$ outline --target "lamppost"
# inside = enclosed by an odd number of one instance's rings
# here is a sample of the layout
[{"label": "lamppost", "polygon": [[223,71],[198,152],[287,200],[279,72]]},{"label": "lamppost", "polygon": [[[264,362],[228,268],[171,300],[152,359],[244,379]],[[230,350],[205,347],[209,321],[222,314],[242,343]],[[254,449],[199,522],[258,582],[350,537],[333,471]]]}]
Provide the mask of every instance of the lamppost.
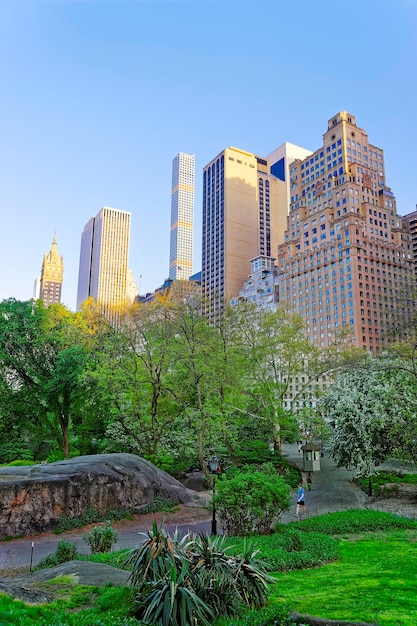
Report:
[{"label": "lamppost", "polygon": [[213,475],[213,495],[212,510],[211,535],[217,535],[217,525],[215,503],[214,499],[215,495],[215,482],[219,467],[219,460],[216,455],[212,455],[209,460],[209,464],[210,470]]}]

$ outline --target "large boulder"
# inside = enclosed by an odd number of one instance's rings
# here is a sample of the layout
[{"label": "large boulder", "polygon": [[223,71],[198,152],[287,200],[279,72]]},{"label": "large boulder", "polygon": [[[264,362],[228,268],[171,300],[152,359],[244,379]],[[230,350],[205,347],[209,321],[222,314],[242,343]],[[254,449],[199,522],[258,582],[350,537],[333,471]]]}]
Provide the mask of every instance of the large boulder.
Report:
[{"label": "large boulder", "polygon": [[57,526],[63,515],[73,518],[80,518],[90,506],[103,514],[111,510],[122,510],[139,512],[154,501],[157,497],[177,503],[186,503],[193,499],[194,494],[171,476],[144,459],[132,454],[106,454],[83,456],[55,463],[18,467],[0,467],[0,538],[28,535],[52,529]]}]

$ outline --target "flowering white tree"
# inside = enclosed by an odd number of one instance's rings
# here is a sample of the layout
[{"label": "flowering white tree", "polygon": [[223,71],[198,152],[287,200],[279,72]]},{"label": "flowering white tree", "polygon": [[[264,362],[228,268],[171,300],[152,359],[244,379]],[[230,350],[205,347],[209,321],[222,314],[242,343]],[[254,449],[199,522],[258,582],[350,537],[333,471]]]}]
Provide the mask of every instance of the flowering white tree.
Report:
[{"label": "flowering white tree", "polygon": [[363,366],[340,375],[327,394],[320,400],[318,408],[334,426],[329,448],[337,466],[356,469],[359,476],[370,478],[376,471],[377,466],[386,459],[393,456],[406,458],[412,456],[416,447],[417,436],[416,399],[416,379],[406,369],[402,369],[399,362],[388,361],[387,357],[377,358],[369,356]]}]

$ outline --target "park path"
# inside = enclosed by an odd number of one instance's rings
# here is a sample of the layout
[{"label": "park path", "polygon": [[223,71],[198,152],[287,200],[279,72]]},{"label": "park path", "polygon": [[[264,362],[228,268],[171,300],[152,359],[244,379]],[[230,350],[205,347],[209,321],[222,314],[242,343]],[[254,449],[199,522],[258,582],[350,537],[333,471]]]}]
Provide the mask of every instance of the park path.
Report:
[{"label": "park path", "polygon": [[[307,491],[305,499],[308,517],[326,513],[356,508],[367,508],[367,497],[352,480],[354,472],[344,469],[336,469],[331,458],[325,454],[321,459],[321,470],[312,473],[313,481],[311,491]],[[89,554],[89,547],[83,539],[84,529],[58,534],[48,533],[34,537],[27,537],[0,543],[0,576],[5,569],[29,567],[32,559],[33,566],[50,554],[54,553],[59,542],[64,538],[74,543],[81,554]],[[171,534],[177,528],[184,534],[188,532],[209,534],[211,530],[211,514],[203,508],[197,516],[194,507],[182,506],[180,520],[173,524],[174,517],[168,513],[164,517],[164,529]],[[150,529],[152,522],[151,515],[137,517],[134,523],[130,522],[117,524],[118,542],[114,547],[114,551],[136,546],[140,541],[140,533]],[[210,499],[210,494],[203,491],[201,474],[195,473],[190,475],[184,485],[199,492],[202,499]],[[297,445],[283,444],[283,454],[302,470],[302,454],[298,453]],[[294,490],[290,510],[282,514],[281,519],[283,523],[294,521],[296,494]],[[395,460],[392,464],[396,469],[401,469],[403,465]],[[159,520],[163,519],[162,514],[153,516]],[[387,468],[391,466],[388,462],[382,466]],[[222,528],[218,522],[219,533]]]}]

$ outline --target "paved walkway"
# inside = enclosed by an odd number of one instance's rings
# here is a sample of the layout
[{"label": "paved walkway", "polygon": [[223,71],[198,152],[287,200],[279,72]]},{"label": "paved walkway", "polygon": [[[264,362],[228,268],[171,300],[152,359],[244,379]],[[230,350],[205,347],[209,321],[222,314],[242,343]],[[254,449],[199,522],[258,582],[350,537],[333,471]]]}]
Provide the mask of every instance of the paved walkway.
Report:
[{"label": "paved walkway", "polygon": [[[343,469],[335,469],[333,460],[325,455],[321,459],[321,471],[312,472],[313,481],[311,491],[306,491],[306,501],[307,516],[314,516],[330,512],[339,511],[356,508],[366,508],[367,496],[352,482],[354,472]],[[31,562],[35,565],[46,556],[55,552],[58,542],[65,538],[76,544],[78,551],[82,554],[89,554],[89,548],[83,539],[84,529],[58,535],[50,534],[33,538],[24,538],[0,543],[0,572],[7,568],[16,568],[29,566]],[[114,547],[114,551],[136,546],[140,539],[139,532],[148,530],[148,527],[128,526],[125,530],[122,525],[117,528],[118,542]],[[209,513],[206,521],[177,525],[181,532],[211,533],[211,522]],[[283,454],[302,469],[302,454],[298,453],[297,446],[283,444]],[[296,497],[296,492],[293,492],[290,510],[282,515],[282,522],[287,523],[294,520]],[[417,471],[417,465],[412,469],[398,462],[382,464],[383,468],[407,469],[407,471]],[[174,532],[176,526],[167,524],[163,527],[170,533]],[[198,476],[194,476],[193,480],[198,480]],[[221,529],[218,521],[218,528],[220,533]],[[32,554],[32,540],[34,545]]]},{"label": "paved walkway", "polygon": [[[311,472],[312,480],[311,491],[305,491],[305,503],[307,511],[307,516],[320,515],[325,513],[356,508],[364,508],[367,498],[358,486],[351,481],[355,472],[344,469],[335,468],[334,461],[325,454],[320,461],[320,471]],[[284,455],[303,471],[303,454],[299,453],[296,445],[288,445],[284,444],[282,448]],[[294,521],[296,498],[296,491],[294,491],[292,504],[290,510],[282,515],[282,522]]]}]

